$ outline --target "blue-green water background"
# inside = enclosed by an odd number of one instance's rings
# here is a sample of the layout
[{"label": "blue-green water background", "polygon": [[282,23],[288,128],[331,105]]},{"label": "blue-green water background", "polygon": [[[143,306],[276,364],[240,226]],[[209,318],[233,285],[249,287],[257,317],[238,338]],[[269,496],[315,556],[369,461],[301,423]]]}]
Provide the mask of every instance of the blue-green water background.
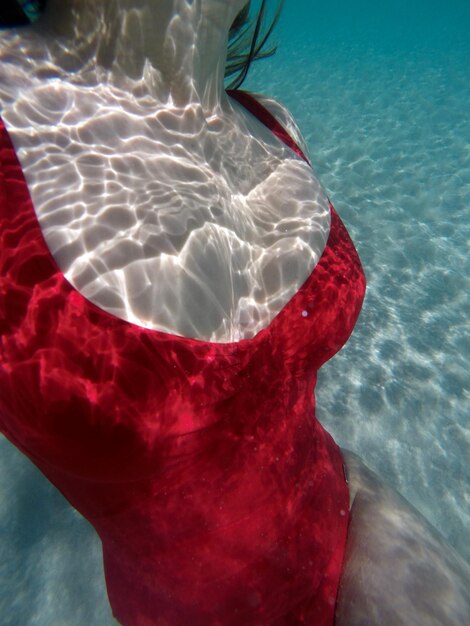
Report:
[{"label": "blue-green water background", "polygon": [[[470,1],[400,0],[385,3],[369,0],[288,0],[276,36],[280,45],[276,57],[256,65],[245,87],[277,97],[290,108],[307,140],[315,168],[356,242],[368,280],[368,291],[361,319],[348,345],[321,371],[317,387],[318,415],[342,445],[360,454],[368,464],[397,488],[469,559],[470,497],[469,488],[470,430],[470,338],[468,333],[470,306]],[[107,626],[113,624],[104,588],[100,548],[94,533],[39,473],[5,441],[0,441],[0,624],[11,626]]]},{"label": "blue-green water background", "polygon": [[349,343],[322,371],[317,386],[318,416],[342,445],[360,454],[368,464],[402,492],[466,557],[470,557],[470,314],[470,3],[466,0],[394,0],[386,3],[369,0],[287,0],[277,35],[280,49],[273,59],[258,64],[244,87],[274,95],[289,107],[307,140],[315,169],[356,243],[368,280],[368,290],[361,318]]}]

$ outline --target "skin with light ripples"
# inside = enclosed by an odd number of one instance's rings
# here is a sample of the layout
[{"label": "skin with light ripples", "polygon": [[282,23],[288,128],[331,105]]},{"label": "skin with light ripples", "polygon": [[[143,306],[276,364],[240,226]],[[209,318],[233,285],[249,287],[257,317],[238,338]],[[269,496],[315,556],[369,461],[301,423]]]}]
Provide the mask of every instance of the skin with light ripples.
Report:
[{"label": "skin with light ripples", "polygon": [[[97,305],[119,317],[139,325],[176,334],[223,343],[252,337],[269,323],[311,273],[326,244],[330,224],[327,197],[311,169],[223,91],[223,73],[226,33],[234,17],[244,4],[244,0],[150,0],[139,2],[128,0],[49,0],[50,15],[33,28],[3,33],[0,51],[0,100],[5,121],[27,179],[37,215],[49,249],[73,286]],[[386,488],[353,456],[346,453],[351,495],[351,525],[338,605],[337,626],[461,625],[470,612],[468,567],[399,496]],[[263,97],[262,101],[301,144],[297,129],[288,112],[277,103]]]},{"label": "skin with light ripples", "polygon": [[[95,64],[97,42],[92,35],[88,47],[82,44],[79,59],[73,59],[80,71],[64,75],[70,69],[72,44],[55,46],[52,37],[45,43],[38,29],[12,39],[2,73],[3,115],[28,182],[34,204],[47,244],[66,277],[84,296],[116,316],[142,326],[176,334],[222,343],[251,337],[268,325],[311,273],[324,248],[330,225],[327,196],[309,167],[239,105],[220,92],[213,97],[212,75],[191,83],[195,65],[212,65],[206,58],[181,60],[187,74],[179,86],[160,86],[157,75],[169,71],[166,66],[151,71],[135,58],[133,68],[121,67],[119,50],[106,60],[108,73]],[[188,44],[179,44],[186,11],[188,23],[195,19],[196,6],[178,2],[180,20],[170,19],[165,39],[175,57],[182,58]],[[166,16],[161,8],[158,14],[160,27]],[[227,10],[213,13],[222,20]],[[135,77],[137,65],[144,77]]]},{"label": "skin with light ripples", "polygon": [[345,557],[337,604],[335,626],[462,626],[469,623],[470,609],[470,567],[447,543],[443,537],[398,493],[386,485],[351,452],[342,450],[347,467],[351,502],[351,516]]}]

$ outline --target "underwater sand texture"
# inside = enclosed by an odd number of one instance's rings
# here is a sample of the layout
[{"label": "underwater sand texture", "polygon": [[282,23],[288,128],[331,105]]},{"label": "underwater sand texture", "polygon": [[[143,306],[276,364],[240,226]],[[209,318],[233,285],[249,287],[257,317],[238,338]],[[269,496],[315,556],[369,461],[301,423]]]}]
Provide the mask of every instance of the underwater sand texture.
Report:
[{"label": "underwater sand texture", "polygon": [[304,45],[282,54],[287,59],[265,83],[265,89],[284,100],[305,133],[315,169],[355,241],[369,282],[366,300],[357,327],[345,348],[321,370],[317,387],[317,415],[340,444],[354,451],[412,502],[465,557],[469,559],[470,495],[469,489],[470,341],[468,330],[470,307],[470,167],[467,64],[465,51],[453,53],[452,62],[445,50],[417,50],[395,55],[352,46],[332,50],[328,47]]}]

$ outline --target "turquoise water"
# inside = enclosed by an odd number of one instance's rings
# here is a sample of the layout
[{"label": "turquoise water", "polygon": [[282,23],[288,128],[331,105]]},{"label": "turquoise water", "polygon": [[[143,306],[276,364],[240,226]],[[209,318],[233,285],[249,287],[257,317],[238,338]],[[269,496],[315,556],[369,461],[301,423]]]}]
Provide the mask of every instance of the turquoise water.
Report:
[{"label": "turquoise water", "polygon": [[[470,455],[470,339],[468,331],[470,280],[470,118],[469,113],[470,5],[466,0],[390,2],[388,6],[365,0],[288,0],[277,37],[281,46],[276,57],[257,65],[245,87],[275,96],[289,107],[307,139],[316,170],[356,242],[368,279],[368,293],[360,321],[348,345],[321,371],[318,383],[318,416],[343,446],[360,454],[367,463],[400,491],[469,559],[470,500],[468,459]],[[37,471],[4,441],[0,441],[0,545],[0,623],[10,626],[107,626],[113,624],[104,589],[100,549],[94,533]]]},{"label": "turquoise water", "polygon": [[451,0],[445,3],[414,0],[380,3],[367,0],[288,0],[278,32],[279,52],[273,59],[259,64],[244,87],[266,92],[283,101],[293,113],[309,145],[314,166],[357,245],[368,280],[368,291],[360,321],[347,347],[322,370],[318,383],[318,415],[340,444],[360,454],[367,463],[393,485],[431,521],[463,555],[470,558],[470,421],[470,253],[470,4],[465,0]]}]

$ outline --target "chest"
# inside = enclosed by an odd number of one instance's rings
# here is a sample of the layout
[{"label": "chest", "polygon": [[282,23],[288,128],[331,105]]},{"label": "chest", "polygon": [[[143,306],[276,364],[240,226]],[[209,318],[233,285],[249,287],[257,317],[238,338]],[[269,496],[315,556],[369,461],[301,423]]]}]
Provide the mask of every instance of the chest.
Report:
[{"label": "chest", "polygon": [[297,290],[313,268],[324,248],[329,228],[329,212],[326,197],[312,171],[250,114],[204,121],[195,108],[175,109],[159,107],[112,94],[104,88],[87,91],[54,83],[25,91],[5,110],[5,119],[28,183],[37,216],[47,244],[58,265],[76,289],[99,306],[128,321],[167,332],[221,342],[251,337],[267,324]]}]

